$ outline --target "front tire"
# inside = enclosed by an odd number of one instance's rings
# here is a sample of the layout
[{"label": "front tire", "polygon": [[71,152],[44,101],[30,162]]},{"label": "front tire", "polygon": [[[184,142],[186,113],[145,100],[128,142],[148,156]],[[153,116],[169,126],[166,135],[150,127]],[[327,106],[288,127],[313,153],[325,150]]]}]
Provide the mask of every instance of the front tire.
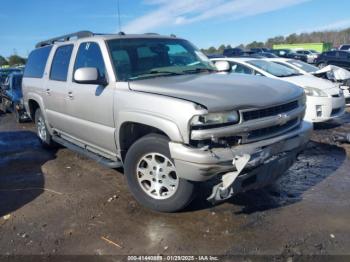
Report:
[{"label": "front tire", "polygon": [[129,188],[135,198],[141,205],[154,210],[162,212],[176,212],[186,207],[194,197],[195,187],[194,183],[180,178],[177,174],[174,162],[171,158],[169,148],[169,141],[165,136],[154,134],[143,137],[135,142],[128,151],[125,160],[124,170]]},{"label": "front tire", "polygon": [[41,142],[44,147],[50,147],[48,148],[54,147],[54,142],[52,139],[52,137],[49,132],[46,125],[45,119],[42,113],[40,108],[38,108],[35,113],[35,122],[37,133],[38,136]]}]

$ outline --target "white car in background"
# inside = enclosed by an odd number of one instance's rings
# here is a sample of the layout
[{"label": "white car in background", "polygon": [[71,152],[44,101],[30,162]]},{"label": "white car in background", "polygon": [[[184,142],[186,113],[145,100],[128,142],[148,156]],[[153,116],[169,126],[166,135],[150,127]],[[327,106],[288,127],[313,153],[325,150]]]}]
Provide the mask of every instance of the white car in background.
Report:
[{"label": "white car in background", "polygon": [[314,63],[318,56],[319,55],[308,50],[296,50],[296,53],[299,54],[306,55],[307,59],[307,63]]},{"label": "white car in background", "polygon": [[318,77],[323,77],[321,76],[326,75],[329,80],[337,82],[339,84],[339,88],[343,91],[346,105],[350,107],[350,72],[347,70],[333,65],[329,65],[321,69],[317,67],[301,61],[293,59],[283,58],[267,58],[263,60],[274,62],[296,70],[300,73],[304,75],[310,75]]},{"label": "white car in background", "polygon": [[[344,114],[345,100],[342,92],[336,84],[328,80],[323,79],[310,75],[304,75],[293,69],[279,64],[261,59],[251,58],[217,58],[212,60],[217,66],[219,71],[224,71],[230,73],[239,73],[257,75],[280,79],[298,85],[304,89],[307,97],[306,104],[307,107],[305,116],[305,120],[316,123],[317,122],[324,122],[341,116]],[[229,68],[220,68],[220,64],[218,61],[226,61],[230,64]],[[226,63],[221,63],[223,65]]]}]

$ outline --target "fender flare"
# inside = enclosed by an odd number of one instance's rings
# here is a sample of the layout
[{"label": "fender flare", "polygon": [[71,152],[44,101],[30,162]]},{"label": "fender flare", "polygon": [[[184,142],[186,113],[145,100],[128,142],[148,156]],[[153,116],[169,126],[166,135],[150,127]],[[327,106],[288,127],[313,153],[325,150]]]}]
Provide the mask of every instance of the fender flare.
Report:
[{"label": "fender flare", "polygon": [[124,124],[129,122],[146,125],[160,130],[166,134],[170,139],[171,141],[178,142],[183,142],[184,140],[182,135],[177,125],[172,121],[163,117],[143,112],[127,111],[126,113],[125,111],[120,113],[119,117],[117,118],[118,122],[116,129],[115,138],[118,148],[120,148],[120,131],[123,125]]}]

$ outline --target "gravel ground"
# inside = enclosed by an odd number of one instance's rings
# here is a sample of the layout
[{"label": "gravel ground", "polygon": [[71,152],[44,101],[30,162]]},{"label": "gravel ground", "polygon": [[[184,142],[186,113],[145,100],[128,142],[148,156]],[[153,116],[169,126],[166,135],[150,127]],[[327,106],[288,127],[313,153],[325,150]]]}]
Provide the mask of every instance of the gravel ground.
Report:
[{"label": "gravel ground", "polygon": [[283,259],[301,255],[350,255],[350,158],[350,145],[337,145],[331,141],[330,136],[337,131],[350,131],[350,112],[337,123],[327,124],[317,126],[311,142],[296,164],[271,188],[247,193],[239,195],[220,205],[212,206],[203,199],[207,188],[203,186],[200,195],[186,211],[174,214],[161,214],[144,209],[137,204],[129,193],[121,170],[111,170],[64,148],[49,151],[41,148],[35,134],[31,123],[16,124],[12,115],[0,115],[0,255],[56,255],[123,255],[127,254],[150,255],[160,254],[169,255],[277,255]]}]

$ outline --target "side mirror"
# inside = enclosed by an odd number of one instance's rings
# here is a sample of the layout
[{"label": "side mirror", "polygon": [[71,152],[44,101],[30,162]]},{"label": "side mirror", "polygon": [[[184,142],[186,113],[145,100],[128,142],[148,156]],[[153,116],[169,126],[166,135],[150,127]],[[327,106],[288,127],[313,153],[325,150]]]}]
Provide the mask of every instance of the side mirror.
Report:
[{"label": "side mirror", "polygon": [[74,73],[74,81],[81,84],[92,84],[103,85],[103,86],[107,85],[107,83],[106,79],[100,79],[99,76],[97,68],[89,67],[84,67],[86,68],[81,68],[77,69]]},{"label": "side mirror", "polygon": [[229,72],[231,69],[230,63],[226,61],[216,61],[215,63],[216,69],[217,67],[218,72]]}]

